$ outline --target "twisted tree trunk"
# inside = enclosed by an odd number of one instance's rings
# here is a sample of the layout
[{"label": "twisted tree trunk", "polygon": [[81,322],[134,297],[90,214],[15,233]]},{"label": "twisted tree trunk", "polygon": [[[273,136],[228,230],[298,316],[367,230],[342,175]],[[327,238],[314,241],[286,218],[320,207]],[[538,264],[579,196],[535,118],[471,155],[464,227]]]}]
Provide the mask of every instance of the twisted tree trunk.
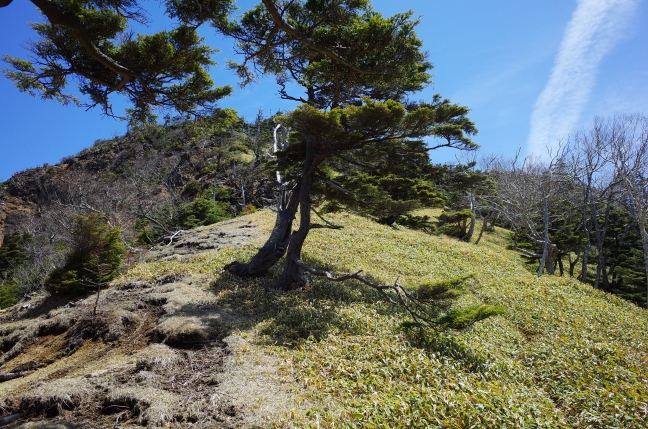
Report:
[{"label": "twisted tree trunk", "polygon": [[246,263],[234,262],[225,267],[229,271],[234,274],[243,277],[259,277],[265,275],[271,267],[275,265],[284,255],[288,246],[293,223],[297,210],[301,193],[300,187],[301,183],[298,183],[292,193],[285,209],[278,211],[273,230],[269,238],[252,259]]}]

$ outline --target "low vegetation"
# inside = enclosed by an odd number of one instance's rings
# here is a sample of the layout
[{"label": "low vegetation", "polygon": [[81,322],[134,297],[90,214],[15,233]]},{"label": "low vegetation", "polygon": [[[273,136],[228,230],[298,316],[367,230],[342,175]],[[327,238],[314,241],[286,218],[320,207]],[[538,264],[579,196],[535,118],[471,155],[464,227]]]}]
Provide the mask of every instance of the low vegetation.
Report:
[{"label": "low vegetation", "polygon": [[[147,294],[147,302],[160,304],[167,314],[157,323],[152,335],[177,338],[176,348],[234,335],[247,341],[237,359],[257,362],[260,356],[276,356],[274,370],[283,377],[280,385],[291,401],[263,427],[419,427],[423,428],[508,427],[533,428],[644,428],[648,422],[648,389],[644,370],[648,357],[645,335],[648,325],[645,311],[623,300],[570,279],[545,276],[540,278],[528,271],[516,252],[504,249],[508,241],[503,230],[485,234],[478,246],[445,236],[430,235],[420,231],[388,227],[353,215],[339,214],[331,218],[343,230],[314,230],[302,256],[312,265],[338,273],[363,270],[379,282],[399,281],[415,292],[418,285],[452,281],[468,291],[457,298],[460,306],[486,303],[502,307],[505,311],[463,330],[418,328],[411,325],[407,313],[381,299],[377,292],[355,283],[334,283],[315,277],[306,288],[282,293],[271,289],[281,271],[277,268],[266,278],[242,280],[222,270],[224,264],[253,253],[253,247],[233,247],[134,265],[113,284],[112,292],[125,294],[130,285],[165,284],[167,289]],[[145,422],[153,409],[166,405],[151,402],[153,396],[144,383],[137,388],[125,387],[106,400],[129,411],[121,417]],[[233,399],[239,416],[251,416],[272,398],[259,399],[247,390],[246,397]],[[272,213],[262,211],[249,216],[247,224],[266,232],[272,225]],[[186,403],[198,412],[191,418],[202,422],[209,407]],[[143,369],[157,366],[151,363],[132,367],[139,380],[145,379]],[[179,425],[170,410],[159,424]],[[214,385],[212,393],[229,392],[226,386]],[[201,279],[178,288],[178,280]],[[2,384],[3,395],[14,380]],[[160,398],[182,393],[169,391]],[[198,235],[207,235],[207,229],[198,229]],[[166,362],[168,352],[158,357]],[[172,352],[170,362],[179,358]],[[62,418],[74,413],[63,411]]]},{"label": "low vegetation", "polygon": [[[457,166],[433,166],[428,153],[443,146],[473,152],[477,129],[467,115],[470,110],[435,94],[430,101],[411,99],[432,83],[431,65],[415,31],[414,11],[383,18],[367,0],[263,2],[234,19],[234,1],[166,2],[166,13],[179,27],[148,35],[129,35],[128,22],[143,22],[146,6],[137,0],[101,2],[35,2],[45,21],[33,25],[40,38],[28,45],[32,60],[7,57],[5,74],[21,91],[69,104],[96,106],[112,117],[111,94],[120,93],[130,99],[128,134],[102,142],[59,164],[21,172],[0,186],[0,307],[10,306],[0,317],[0,425],[45,420],[68,427],[199,427],[644,428],[648,425],[647,312],[603,291],[617,294],[642,305],[648,302],[648,199],[648,119],[643,114],[596,122],[590,133],[578,134],[546,163],[498,157]],[[244,85],[270,73],[277,77],[280,98],[300,103],[293,111],[247,124],[234,110],[215,108],[214,103],[231,92],[231,87],[215,87],[207,71],[214,48],[204,44],[196,29],[204,23],[235,42],[242,64],[230,63]],[[71,97],[65,88],[75,81],[84,100]],[[156,113],[181,114],[158,125]],[[130,268],[118,271],[128,247]],[[255,209],[275,206],[276,223],[269,212]],[[32,293],[45,287],[51,295]],[[483,225],[474,241],[478,219]]]}]

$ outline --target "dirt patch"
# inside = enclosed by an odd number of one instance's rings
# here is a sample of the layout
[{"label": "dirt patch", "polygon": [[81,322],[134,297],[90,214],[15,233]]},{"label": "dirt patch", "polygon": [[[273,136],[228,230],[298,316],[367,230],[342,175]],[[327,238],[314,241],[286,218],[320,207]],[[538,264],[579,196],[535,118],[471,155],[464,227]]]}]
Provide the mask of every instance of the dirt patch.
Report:
[{"label": "dirt patch", "polygon": [[249,216],[245,216],[217,224],[195,228],[177,233],[168,243],[152,248],[142,256],[142,261],[150,261],[172,259],[180,259],[208,251],[219,250],[229,247],[236,247],[254,245],[259,245],[267,236],[268,232],[262,226],[255,224]]},{"label": "dirt patch", "polygon": [[[22,415],[10,426],[20,428],[134,428],[138,427],[201,428],[228,428],[291,427],[289,415],[295,405],[290,392],[291,378],[281,362],[244,340],[241,332],[231,336],[237,319],[236,309],[222,307],[210,287],[209,277],[167,275],[156,279],[127,281],[102,292],[97,314],[93,314],[94,296],[73,302],[56,297],[34,299],[27,307],[18,306],[0,314],[0,373],[26,371],[25,376],[0,383],[0,418]],[[259,245],[268,234],[267,225],[256,225],[246,218],[238,218],[221,224],[198,228],[177,234],[172,243],[150,249],[142,259],[149,261],[189,258],[197,254],[234,246]]]}]

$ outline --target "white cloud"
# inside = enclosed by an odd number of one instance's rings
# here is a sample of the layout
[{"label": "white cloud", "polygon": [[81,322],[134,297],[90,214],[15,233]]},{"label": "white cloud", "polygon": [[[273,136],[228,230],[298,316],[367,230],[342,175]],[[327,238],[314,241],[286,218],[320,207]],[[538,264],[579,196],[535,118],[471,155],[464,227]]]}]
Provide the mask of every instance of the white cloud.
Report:
[{"label": "white cloud", "polygon": [[531,128],[528,140],[528,152],[543,155],[547,153],[547,147],[556,147],[559,140],[567,136],[576,124],[583,109],[588,101],[591,90],[594,84],[599,64],[603,58],[622,38],[638,0],[579,0],[578,5],[566,30],[549,79],[543,91],[537,99],[531,118]]}]

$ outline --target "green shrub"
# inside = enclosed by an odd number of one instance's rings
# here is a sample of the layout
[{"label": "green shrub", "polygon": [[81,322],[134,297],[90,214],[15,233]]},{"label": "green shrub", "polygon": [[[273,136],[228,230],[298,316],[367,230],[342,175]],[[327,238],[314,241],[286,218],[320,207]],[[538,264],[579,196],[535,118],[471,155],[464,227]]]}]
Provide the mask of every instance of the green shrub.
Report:
[{"label": "green shrub", "polygon": [[239,213],[240,216],[251,214],[256,212],[257,210],[255,206],[253,205],[248,205],[244,207]]},{"label": "green shrub", "polygon": [[14,272],[25,264],[29,262],[31,258],[30,254],[26,249],[26,245],[33,241],[32,235],[28,233],[23,233],[13,232],[6,235],[0,248],[0,309],[9,307],[17,303],[24,292],[14,278]]},{"label": "green shrub", "polygon": [[3,309],[12,306],[17,303],[20,299],[20,294],[18,288],[16,284],[10,281],[6,281],[0,284],[0,309]]},{"label": "green shrub", "polygon": [[471,221],[473,217],[473,212],[469,209],[447,212],[444,211],[439,217],[439,224],[442,231],[450,235],[458,237],[464,237],[466,234]]},{"label": "green shrub", "polygon": [[183,228],[188,229],[200,226],[213,224],[230,218],[231,217],[227,210],[228,203],[220,201],[216,201],[205,198],[199,198],[182,206],[179,218],[179,225]]},{"label": "green shrub", "polygon": [[94,213],[88,216],[75,216],[72,232],[72,243],[64,265],[51,273],[46,283],[46,288],[53,293],[72,294],[80,294],[86,292],[86,287],[95,287],[99,284],[104,284],[113,279],[117,274],[123,257],[126,252],[122,239],[121,229],[117,227],[111,227],[107,222],[106,215]]},{"label": "green shrub", "polygon": [[0,248],[0,277],[7,277],[12,269],[28,261],[30,256],[24,247],[33,240],[32,235],[26,232],[25,233],[11,232],[5,236],[2,245]]}]

